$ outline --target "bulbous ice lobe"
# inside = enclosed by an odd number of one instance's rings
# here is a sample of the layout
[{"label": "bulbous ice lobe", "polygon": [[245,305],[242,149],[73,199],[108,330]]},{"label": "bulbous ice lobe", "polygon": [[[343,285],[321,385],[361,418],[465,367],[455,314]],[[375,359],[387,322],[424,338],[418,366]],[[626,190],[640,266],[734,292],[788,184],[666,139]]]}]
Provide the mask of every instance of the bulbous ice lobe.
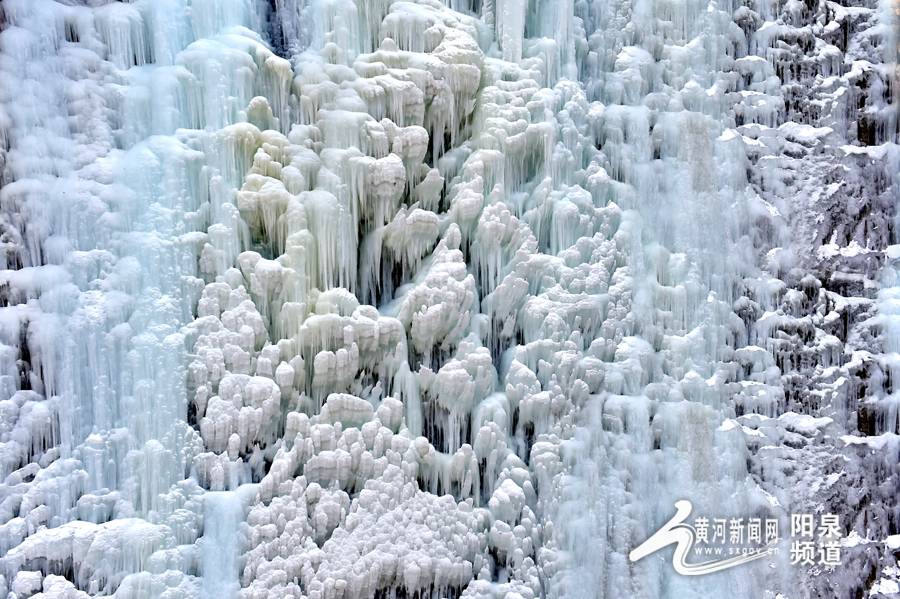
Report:
[{"label": "bulbous ice lobe", "polygon": [[[0,471],[0,591],[12,597],[478,597],[889,596],[898,591],[900,421],[897,216],[900,165],[896,90],[897,19],[889,2],[736,2],[400,1],[137,0],[131,3],[4,0],[0,13]],[[790,565],[787,546],[770,558],[708,577],[680,578],[661,561],[628,562],[627,554],[667,520],[677,499],[690,499],[698,515],[776,517],[787,531],[789,512],[837,513],[845,538],[842,566],[817,572]]]}]

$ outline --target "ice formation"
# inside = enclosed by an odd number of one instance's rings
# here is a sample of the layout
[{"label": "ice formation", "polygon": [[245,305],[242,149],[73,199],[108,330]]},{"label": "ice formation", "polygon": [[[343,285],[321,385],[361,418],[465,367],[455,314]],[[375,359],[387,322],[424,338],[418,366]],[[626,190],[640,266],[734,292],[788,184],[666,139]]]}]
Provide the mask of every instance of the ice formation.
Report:
[{"label": "ice formation", "polygon": [[[893,0],[446,0],[2,0],[0,18],[0,595],[10,598],[280,598],[447,597],[495,599],[634,597],[890,597],[900,589],[900,230],[899,7]],[[630,564],[627,554],[669,518],[677,499],[690,499],[699,513],[742,514],[836,513],[841,517],[844,559],[840,567],[811,570],[789,565],[785,553],[706,577],[682,577],[661,557]]]}]

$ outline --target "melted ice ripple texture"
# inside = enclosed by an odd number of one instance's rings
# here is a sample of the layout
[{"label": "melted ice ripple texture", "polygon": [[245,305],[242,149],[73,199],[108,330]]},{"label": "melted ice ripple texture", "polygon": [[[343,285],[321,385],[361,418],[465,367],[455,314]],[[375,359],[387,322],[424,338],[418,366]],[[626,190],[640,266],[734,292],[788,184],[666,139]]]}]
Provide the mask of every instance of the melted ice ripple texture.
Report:
[{"label": "melted ice ripple texture", "polygon": [[[900,171],[897,58],[900,4],[892,0],[389,0],[2,0],[0,18],[0,597],[420,599],[889,597],[900,591]],[[662,554],[630,564],[627,554],[671,516],[677,499],[690,499],[698,515],[776,515],[786,530],[790,512],[839,514],[844,542],[840,567],[811,569],[790,565],[786,552],[711,576],[681,577]]]}]

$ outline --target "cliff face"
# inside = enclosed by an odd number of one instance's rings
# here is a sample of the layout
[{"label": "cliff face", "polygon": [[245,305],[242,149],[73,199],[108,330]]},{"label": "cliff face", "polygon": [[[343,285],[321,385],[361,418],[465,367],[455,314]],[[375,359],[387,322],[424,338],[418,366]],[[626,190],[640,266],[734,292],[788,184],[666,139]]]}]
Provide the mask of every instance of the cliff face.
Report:
[{"label": "cliff face", "polygon": [[[565,597],[888,597],[900,592],[900,366],[898,5],[889,1],[533,0],[388,1],[382,0],[137,0],[133,2],[3,0],[0,17],[0,593],[24,597],[447,597],[525,599]],[[673,516],[677,500],[689,500],[696,517],[774,519],[782,530],[775,554],[714,574],[681,577],[665,551],[632,563],[628,554]],[[792,514],[838,516],[839,565],[791,563]]]}]

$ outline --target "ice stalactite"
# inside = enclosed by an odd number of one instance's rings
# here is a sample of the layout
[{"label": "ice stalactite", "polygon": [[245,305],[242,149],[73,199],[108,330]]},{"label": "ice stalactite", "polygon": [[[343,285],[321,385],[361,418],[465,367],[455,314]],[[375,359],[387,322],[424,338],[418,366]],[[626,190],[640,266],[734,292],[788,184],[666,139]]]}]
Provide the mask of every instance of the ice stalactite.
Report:
[{"label": "ice stalactite", "polygon": [[[443,597],[533,599],[540,597],[889,596],[898,585],[900,422],[897,395],[898,138],[895,15],[889,2],[672,2],[259,0],[5,1],[0,9],[0,237],[4,268],[0,273],[0,592],[16,597]],[[837,513],[846,539],[843,564],[816,574],[789,564],[788,552],[707,577],[682,577],[660,556],[630,564],[627,554],[669,518],[679,498],[716,517],[776,515],[785,530],[789,512]]]}]

